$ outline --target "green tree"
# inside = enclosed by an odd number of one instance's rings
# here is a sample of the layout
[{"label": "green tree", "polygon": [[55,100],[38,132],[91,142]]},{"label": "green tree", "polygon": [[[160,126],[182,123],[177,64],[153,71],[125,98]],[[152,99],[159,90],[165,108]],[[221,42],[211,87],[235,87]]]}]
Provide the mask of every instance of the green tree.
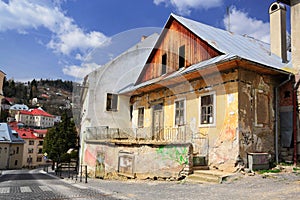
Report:
[{"label": "green tree", "polygon": [[46,136],[44,142],[43,151],[48,154],[48,158],[52,160],[53,162],[53,168],[55,161],[59,163],[63,154],[64,154],[71,148],[77,149],[77,132],[75,126],[75,124],[72,118],[68,116],[66,112],[64,112],[62,116],[62,122],[58,124],[51,128],[49,128]]}]

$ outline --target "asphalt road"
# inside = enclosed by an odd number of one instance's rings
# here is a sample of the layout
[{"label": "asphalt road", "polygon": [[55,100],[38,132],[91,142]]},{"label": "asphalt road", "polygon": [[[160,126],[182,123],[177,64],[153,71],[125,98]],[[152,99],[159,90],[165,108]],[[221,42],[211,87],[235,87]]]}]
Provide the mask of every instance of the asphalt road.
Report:
[{"label": "asphalt road", "polygon": [[0,177],[0,199],[3,200],[63,200],[67,199],[86,200],[92,200],[96,199],[111,200],[116,199],[112,197],[87,187],[73,184],[69,184],[65,182],[60,179],[41,172],[39,168],[35,170],[15,170],[3,171]]},{"label": "asphalt road", "polygon": [[89,178],[87,182],[69,178],[61,179],[49,174],[42,173],[41,169],[34,170],[4,171],[0,179],[0,200],[42,200],[46,199],[53,200],[72,199],[76,200],[103,199],[111,200],[115,199],[132,200],[200,200],[248,200],[293,199],[299,199],[300,195],[300,172],[292,174],[291,170],[281,173],[261,175],[257,174],[253,176],[238,174],[225,182],[221,184],[211,184],[207,183],[197,184],[184,181],[169,181],[135,180],[132,179],[124,181],[120,180],[105,180]]}]

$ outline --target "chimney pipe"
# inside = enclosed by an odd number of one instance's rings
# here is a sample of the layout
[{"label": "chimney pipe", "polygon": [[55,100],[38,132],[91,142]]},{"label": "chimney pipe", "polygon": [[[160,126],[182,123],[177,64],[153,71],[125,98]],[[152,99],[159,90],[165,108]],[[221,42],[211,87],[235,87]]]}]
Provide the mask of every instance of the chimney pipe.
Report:
[{"label": "chimney pipe", "polygon": [[292,61],[293,67],[299,75],[300,71],[300,21],[299,23],[300,15],[300,0],[291,0],[291,41]]},{"label": "chimney pipe", "polygon": [[271,52],[281,58],[283,63],[287,63],[287,48],[286,27],[286,9],[285,5],[282,4],[277,2],[275,2],[270,6],[269,10],[270,20],[270,38]]}]

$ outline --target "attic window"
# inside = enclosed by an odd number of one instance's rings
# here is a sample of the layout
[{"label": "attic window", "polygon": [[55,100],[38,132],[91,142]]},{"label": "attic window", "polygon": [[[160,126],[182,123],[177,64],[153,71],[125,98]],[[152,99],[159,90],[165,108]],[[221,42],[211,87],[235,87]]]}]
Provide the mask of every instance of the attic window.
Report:
[{"label": "attic window", "polygon": [[185,45],[183,45],[179,47],[179,68],[185,67]]},{"label": "attic window", "polygon": [[106,111],[117,111],[118,97],[118,95],[117,94],[107,93],[106,109]]},{"label": "attic window", "polygon": [[161,75],[166,74],[166,70],[167,60],[167,54],[166,53],[162,55],[162,64]]}]

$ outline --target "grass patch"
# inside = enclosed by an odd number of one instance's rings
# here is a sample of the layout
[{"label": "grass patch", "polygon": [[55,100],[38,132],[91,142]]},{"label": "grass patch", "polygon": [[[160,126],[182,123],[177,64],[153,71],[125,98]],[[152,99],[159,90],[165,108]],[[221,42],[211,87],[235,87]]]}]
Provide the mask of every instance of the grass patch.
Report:
[{"label": "grass patch", "polygon": [[279,169],[268,169],[266,170],[261,170],[257,171],[258,174],[271,173],[278,173],[282,171]]},{"label": "grass patch", "polygon": [[278,164],[281,166],[292,166],[294,164],[292,163],[282,162]]},{"label": "grass patch", "polygon": [[299,167],[295,167],[294,166],[293,171],[298,172],[300,172],[300,168]]}]

